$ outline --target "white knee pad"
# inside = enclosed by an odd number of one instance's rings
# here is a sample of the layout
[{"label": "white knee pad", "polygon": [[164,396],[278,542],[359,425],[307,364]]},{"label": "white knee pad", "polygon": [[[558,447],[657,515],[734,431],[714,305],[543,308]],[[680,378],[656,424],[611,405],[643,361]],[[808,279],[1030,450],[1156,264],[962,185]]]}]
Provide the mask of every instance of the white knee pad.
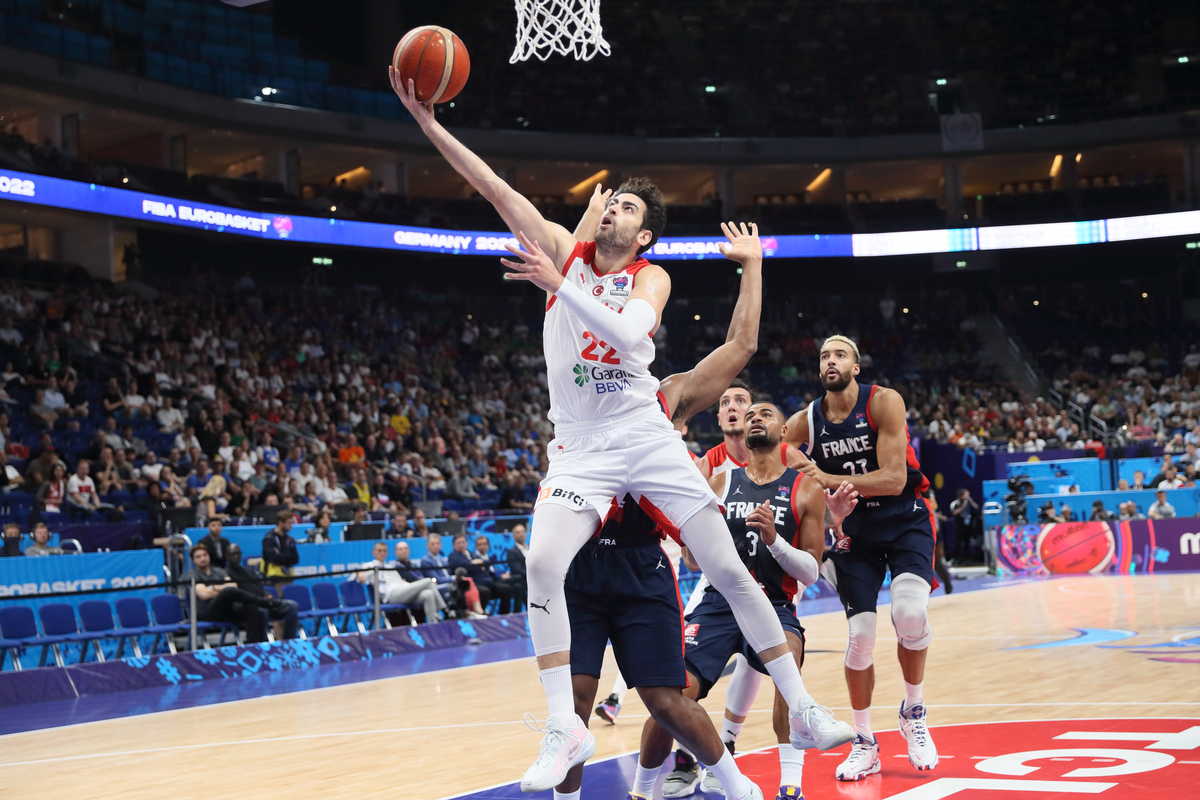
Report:
[{"label": "white knee pad", "polygon": [[900,644],[908,650],[921,651],[928,647],[932,638],[932,631],[929,623],[927,610],[931,585],[919,576],[907,573],[898,576],[892,581],[891,588],[892,601],[891,612],[892,621]]},{"label": "white knee pad", "polygon": [[849,627],[849,639],[845,659],[845,666],[855,670],[865,670],[873,664],[873,652],[876,636],[877,616],[876,612],[865,612],[854,615],[848,619]]}]

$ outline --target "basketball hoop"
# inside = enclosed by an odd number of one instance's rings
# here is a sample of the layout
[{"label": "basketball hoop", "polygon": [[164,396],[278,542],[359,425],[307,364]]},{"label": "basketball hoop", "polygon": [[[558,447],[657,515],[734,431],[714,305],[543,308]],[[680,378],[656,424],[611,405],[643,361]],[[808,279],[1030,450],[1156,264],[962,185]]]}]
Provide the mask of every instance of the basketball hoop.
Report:
[{"label": "basketball hoop", "polygon": [[518,21],[516,46],[509,63],[528,60],[532,55],[545,62],[554,52],[573,56],[578,60],[589,60],[597,54],[610,55],[610,47],[603,37],[599,12],[600,0],[515,0]]}]

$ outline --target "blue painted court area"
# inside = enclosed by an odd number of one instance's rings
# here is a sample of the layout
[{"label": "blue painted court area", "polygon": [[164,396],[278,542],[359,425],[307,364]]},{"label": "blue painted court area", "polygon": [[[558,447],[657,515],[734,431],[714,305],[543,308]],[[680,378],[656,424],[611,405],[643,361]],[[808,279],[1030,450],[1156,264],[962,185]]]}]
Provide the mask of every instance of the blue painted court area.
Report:
[{"label": "blue painted court area", "polygon": [[[529,638],[429,651],[386,659],[342,663],[304,670],[262,673],[256,675],[146,689],[19,706],[19,712],[0,715],[0,735],[202,706],[459,668],[510,660],[533,658],[533,648]],[[841,611],[841,603],[835,596],[803,602],[801,611],[806,615]],[[1013,584],[1011,580],[1002,583],[991,577],[957,582],[955,591],[972,591]],[[625,762],[617,760],[595,764],[598,770],[618,769]],[[890,602],[890,594],[885,588],[880,597],[880,603]],[[634,762],[629,759],[628,768],[631,776]],[[510,794],[495,794],[485,796],[506,797]]]}]

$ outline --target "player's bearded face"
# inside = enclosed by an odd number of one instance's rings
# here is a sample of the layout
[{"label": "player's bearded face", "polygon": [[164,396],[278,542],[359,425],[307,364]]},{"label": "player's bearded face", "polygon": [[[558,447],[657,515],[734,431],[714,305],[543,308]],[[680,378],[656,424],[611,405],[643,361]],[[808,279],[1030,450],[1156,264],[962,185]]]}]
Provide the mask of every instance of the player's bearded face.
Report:
[{"label": "player's bearded face", "polygon": [[782,421],[768,405],[767,410],[752,409],[746,416],[746,446],[751,450],[755,451],[777,447],[781,439]]},{"label": "player's bearded face", "polygon": [[598,248],[606,252],[623,253],[633,248],[636,239],[641,230],[640,223],[627,217],[623,218],[619,216],[610,218],[609,212],[605,214],[597,230],[595,238]]},{"label": "player's bearded face", "polygon": [[839,358],[837,353],[829,357],[821,359],[820,378],[823,388],[827,391],[837,392],[846,389],[853,379],[855,365],[851,359],[845,358]]}]

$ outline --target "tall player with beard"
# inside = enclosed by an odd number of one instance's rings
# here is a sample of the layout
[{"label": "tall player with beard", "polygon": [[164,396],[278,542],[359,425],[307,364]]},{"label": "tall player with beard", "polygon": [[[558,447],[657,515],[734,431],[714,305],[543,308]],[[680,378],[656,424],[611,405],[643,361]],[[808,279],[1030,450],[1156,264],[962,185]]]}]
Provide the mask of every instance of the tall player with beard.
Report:
[{"label": "tall player with beard", "polygon": [[846,728],[806,692],[777,616],[733,549],[716,503],[680,437],[662,411],[658,382],[648,371],[655,354],[653,338],[671,291],[668,273],[643,259],[665,227],[666,210],[660,191],[647,179],[635,179],[618,188],[597,229],[594,242],[578,243],[568,230],[545,220],[536,208],[437,122],[431,105],[418,102],[412,80],[403,86],[395,69],[389,69],[392,85],[403,104],[441,154],[496,209],[524,249],[508,248],[516,260],[504,259],[508,279],[529,281],[548,293],[543,335],[554,438],[548,449],[549,465],[533,514],[533,535],[527,559],[530,634],[549,708],[539,755],[522,780],[522,790],[533,793],[559,785],[570,768],[594,754],[596,741],[574,709],[570,668],[571,633],[562,582],[574,556],[599,527],[614,499],[630,495],[672,535],[690,548],[710,581],[727,597],[743,630],[786,698],[794,746],[836,747]]},{"label": "tall player with beard", "polygon": [[[710,477],[709,484],[722,502],[729,533],[742,559],[770,601],[787,633],[790,647],[798,667],[803,663],[804,646],[803,629],[797,620],[794,599],[801,586],[812,585],[819,576],[827,520],[836,528],[856,504],[854,488],[844,481],[835,493],[824,492],[817,482],[784,465],[780,456],[784,414],[773,404],[764,402],[751,405],[746,414],[748,464]],[[734,655],[742,654],[757,672],[766,672],[741,633],[725,598],[710,585],[697,606],[688,612],[684,656],[689,679],[683,695],[697,700],[706,696]],[[804,754],[790,746],[785,706],[777,692],[773,723],[780,745],[781,779],[778,798],[800,798]],[[671,748],[671,736],[653,719],[646,723],[632,797],[648,797],[653,778]],[[704,791],[725,793],[719,776],[705,777]],[[686,549],[684,558],[695,568]],[[832,518],[826,518],[827,499]]]},{"label": "tall player with beard", "polygon": [[850,339],[837,335],[827,338],[819,352],[820,378],[826,393],[789,420],[785,440],[797,447],[805,446],[810,460],[800,470],[829,490],[850,479],[862,498],[855,513],[846,519],[842,534],[827,556],[834,567],[837,588],[848,618],[849,636],[845,665],[856,735],[850,755],[835,771],[839,780],[855,781],[880,771],[879,747],[869,727],[874,680],[873,653],[876,629],[876,602],[887,571],[891,571],[891,617],[898,639],[897,653],[905,681],[905,697],[900,706],[900,731],[908,744],[908,760],[919,770],[932,770],[938,763],[938,753],[927,728],[923,686],[925,664],[932,633],[928,617],[928,599],[934,579],[935,520],[922,494],[929,489],[909,440],[904,399],[891,389],[856,382],[860,371],[858,346]]}]

